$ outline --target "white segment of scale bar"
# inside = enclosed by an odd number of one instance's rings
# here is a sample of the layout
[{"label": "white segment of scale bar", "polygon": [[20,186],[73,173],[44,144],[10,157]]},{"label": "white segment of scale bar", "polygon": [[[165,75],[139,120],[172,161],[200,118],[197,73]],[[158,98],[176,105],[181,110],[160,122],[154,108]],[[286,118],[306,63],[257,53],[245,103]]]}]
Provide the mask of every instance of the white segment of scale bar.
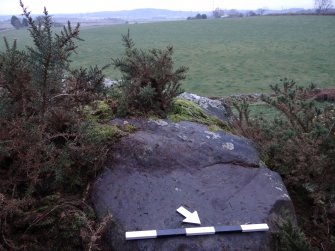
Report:
[{"label": "white segment of scale bar", "polygon": [[252,232],[261,231],[265,231],[269,230],[269,226],[266,224],[249,224],[245,225],[240,225],[242,230],[242,232]]},{"label": "white segment of scale bar", "polygon": [[157,238],[157,231],[155,230],[148,230],[146,231],[140,231],[126,232],[126,240],[144,239],[155,238]]},{"label": "white segment of scale bar", "polygon": [[215,228],[213,227],[197,227],[195,228],[188,228],[184,229],[186,230],[186,235],[189,236],[196,235],[211,234],[215,234]]}]

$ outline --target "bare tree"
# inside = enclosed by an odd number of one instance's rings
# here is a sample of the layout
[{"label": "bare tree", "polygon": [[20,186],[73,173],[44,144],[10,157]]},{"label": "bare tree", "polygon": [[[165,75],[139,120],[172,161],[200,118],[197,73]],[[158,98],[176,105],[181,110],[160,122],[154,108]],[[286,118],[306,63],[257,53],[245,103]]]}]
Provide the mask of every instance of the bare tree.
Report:
[{"label": "bare tree", "polygon": [[269,9],[267,7],[263,7],[258,9],[257,8],[257,13],[262,16],[263,14],[264,16],[265,12]]},{"label": "bare tree", "polygon": [[253,11],[248,11],[246,15],[247,16],[257,16],[257,14]]},{"label": "bare tree", "polygon": [[317,13],[320,14],[325,14],[333,5],[332,0],[314,0],[314,6],[316,10]]},{"label": "bare tree", "polygon": [[219,8],[216,8],[213,12],[213,17],[216,18],[222,18],[220,17],[224,16],[225,13],[223,12],[225,11]]}]

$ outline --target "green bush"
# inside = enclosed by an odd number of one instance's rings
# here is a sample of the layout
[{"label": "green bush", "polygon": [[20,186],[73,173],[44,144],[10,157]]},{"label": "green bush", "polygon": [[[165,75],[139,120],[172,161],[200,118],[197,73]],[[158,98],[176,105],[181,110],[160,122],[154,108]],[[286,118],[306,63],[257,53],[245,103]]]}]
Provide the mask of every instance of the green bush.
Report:
[{"label": "green bush", "polygon": [[[53,34],[51,17],[45,9],[44,16],[40,17],[38,24],[33,20],[30,14],[21,3],[34,45],[25,51],[18,50],[15,41],[11,47],[5,38],[6,50],[0,53],[0,233],[0,250],[43,250],[50,249],[57,250],[92,249],[110,219],[108,216],[99,226],[86,200],[89,183],[101,169],[108,151],[107,145],[122,135],[116,128],[98,123],[112,114],[105,97],[106,91],[103,84],[104,76],[101,69],[94,67],[87,69],[82,68],[75,70],[70,69],[70,57],[76,48],[75,40],[79,39],[79,24],[74,28],[69,24],[58,34]],[[98,118],[93,122],[88,119],[85,107],[95,107],[101,114],[93,114]]]},{"label": "green bush", "polygon": [[[249,118],[249,108],[247,102],[240,104],[235,104],[239,111],[239,117],[235,120],[235,125],[243,135],[255,141],[267,165],[272,169],[279,172],[283,177],[297,208],[298,216],[302,218],[303,223],[302,227],[309,239],[316,234],[326,246],[330,246],[330,240],[333,230],[329,231],[329,227],[335,225],[335,219],[327,213],[334,201],[335,195],[335,126],[335,110],[333,105],[318,106],[313,99],[315,85],[308,88],[297,87],[295,82],[287,79],[282,79],[280,84],[271,87],[274,95],[270,96],[263,95],[262,100],[278,111],[278,115],[271,121],[263,117]],[[302,202],[309,203],[310,213],[306,213],[306,205]],[[311,233],[310,228],[316,228]],[[321,245],[314,242],[313,245]]]},{"label": "green bush", "polygon": [[128,113],[137,113],[135,112],[145,113],[150,112],[157,115],[164,116],[171,106],[173,98],[182,93],[180,81],[186,78],[187,67],[182,66],[174,70],[172,57],[173,51],[172,46],[168,46],[165,50],[156,49],[152,49],[148,51],[137,49],[132,39],[130,39],[129,30],[127,35],[123,35],[123,43],[125,48],[125,52],[123,57],[113,60],[113,65],[120,70],[123,75],[121,85],[122,96],[120,100],[119,114],[124,115]]}]

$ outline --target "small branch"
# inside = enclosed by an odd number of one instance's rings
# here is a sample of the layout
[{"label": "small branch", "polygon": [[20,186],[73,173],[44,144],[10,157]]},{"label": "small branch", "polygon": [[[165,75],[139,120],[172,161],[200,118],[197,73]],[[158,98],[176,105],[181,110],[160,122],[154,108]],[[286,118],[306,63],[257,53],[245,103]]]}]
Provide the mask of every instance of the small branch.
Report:
[{"label": "small branch", "polygon": [[92,251],[95,244],[98,239],[100,239],[102,234],[106,229],[108,225],[111,221],[112,220],[112,216],[113,215],[109,214],[105,216],[99,224],[97,228],[92,234],[90,238],[90,240],[88,248],[89,251]]},{"label": "small branch", "polygon": [[65,202],[61,204],[54,207],[47,212],[43,214],[43,215],[36,218],[35,219],[32,224],[28,225],[30,226],[23,232],[25,233],[32,227],[42,220],[47,216],[56,210],[63,207],[63,206],[67,206],[76,207],[78,206],[70,202]]},{"label": "small branch", "polygon": [[[4,232],[4,228],[2,228],[2,238],[4,242],[9,248],[13,250],[18,250],[22,248],[20,248],[15,246],[12,241],[6,239]],[[6,225],[7,224],[6,217],[4,220],[4,225]]]},{"label": "small branch", "polygon": [[68,140],[71,137],[75,137],[76,139],[77,135],[76,134],[64,133],[59,133],[48,137],[47,140],[48,141],[52,141],[52,140],[60,137],[66,139],[64,140]]},{"label": "small branch", "polygon": [[335,125],[335,120],[334,122],[330,128],[328,133],[327,136],[328,137],[329,137]]},{"label": "small branch", "polygon": [[63,94],[59,94],[51,98],[50,101],[52,101],[54,99],[59,98],[57,97],[70,96],[75,96],[73,94],[69,94],[65,93]]}]

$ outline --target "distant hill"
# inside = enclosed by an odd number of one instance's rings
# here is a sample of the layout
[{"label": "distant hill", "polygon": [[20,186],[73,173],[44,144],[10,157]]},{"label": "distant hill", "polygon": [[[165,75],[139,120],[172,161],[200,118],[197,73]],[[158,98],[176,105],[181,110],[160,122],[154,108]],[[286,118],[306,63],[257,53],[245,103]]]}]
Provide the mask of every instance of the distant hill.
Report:
[{"label": "distant hill", "polygon": [[[126,10],[120,11],[108,11],[87,13],[67,14],[53,14],[54,21],[58,23],[65,23],[69,20],[72,22],[79,22],[84,25],[95,25],[116,24],[130,22],[151,22],[160,21],[181,20],[185,20],[189,17],[195,17],[198,13],[205,14],[210,17],[212,12],[200,11],[176,11],[164,9],[157,9],[147,8],[145,9]],[[290,13],[305,14],[312,14],[314,10],[308,10],[301,8],[291,8],[293,9],[273,10],[265,10],[265,15],[277,15]],[[1,26],[5,26],[7,27],[10,22],[11,15],[0,15],[1,29],[5,29]],[[224,10],[227,14],[231,11],[237,12],[245,15],[251,10]]]},{"label": "distant hill", "polygon": [[[190,16],[194,16],[199,12],[189,11],[175,11],[163,9],[151,9],[140,9],[120,11],[108,11],[87,13],[67,14],[52,14],[54,21],[58,23],[65,23],[69,20],[72,22],[79,22],[83,25],[93,25],[116,24],[128,22],[151,22],[158,21],[181,20],[186,20],[186,18]],[[8,24],[11,17],[11,15],[0,15],[0,21],[3,25],[4,23]],[[205,12],[200,12],[206,14]]]},{"label": "distant hill", "polygon": [[187,11],[176,11],[161,9],[134,9],[136,10],[118,11],[109,11],[89,13],[73,14],[57,14],[53,15],[55,20],[68,19],[81,19],[88,20],[111,19],[115,19],[129,21],[147,21],[154,20],[152,21],[159,20],[178,20],[185,19],[189,16],[194,16],[199,12]]},{"label": "distant hill", "polygon": [[[56,21],[67,21],[68,19],[77,21],[86,20],[86,21],[93,20],[119,20],[116,22],[127,21],[139,21],[155,21],[178,20],[183,20],[188,18],[186,17],[192,17],[199,13],[204,14],[211,16],[211,12],[205,11],[176,11],[164,9],[156,9],[148,8],[146,9],[141,9],[118,11],[109,11],[89,13],[73,14],[57,14],[53,15]],[[274,10],[265,10],[265,14],[273,14],[296,13],[312,13],[314,10],[308,10],[301,8],[290,8],[292,9]],[[244,14],[248,13],[251,10],[235,10],[238,12]],[[228,12],[231,10],[223,10]]]},{"label": "distant hill", "polygon": [[0,15],[0,21],[6,21],[11,19],[11,15]]}]

